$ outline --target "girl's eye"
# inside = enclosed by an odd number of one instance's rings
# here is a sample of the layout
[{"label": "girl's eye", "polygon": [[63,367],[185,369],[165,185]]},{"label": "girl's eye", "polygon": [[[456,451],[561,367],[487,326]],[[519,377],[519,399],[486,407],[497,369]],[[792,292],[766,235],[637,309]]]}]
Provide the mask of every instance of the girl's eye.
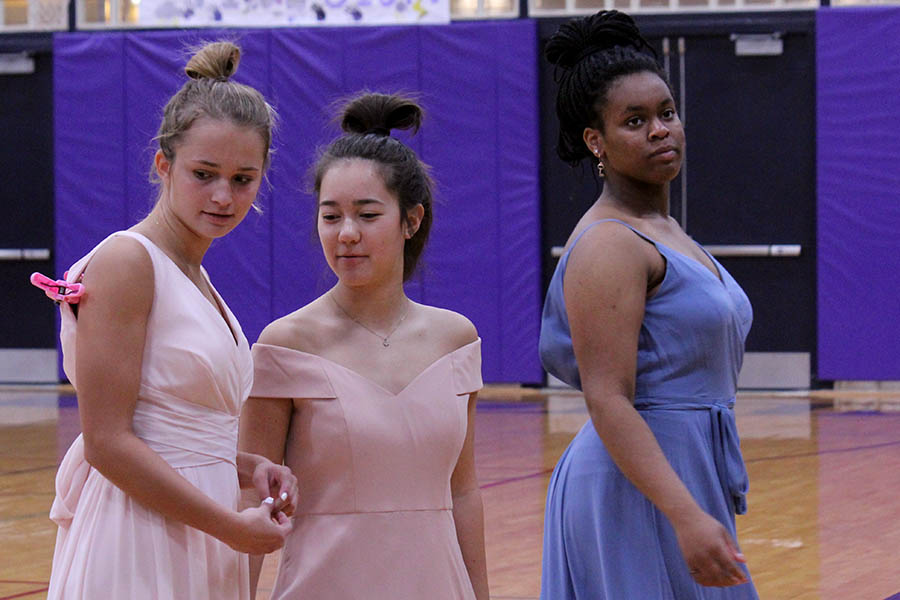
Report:
[{"label": "girl's eye", "polygon": [[377,217],[380,216],[379,213],[362,213],[360,216],[363,218],[368,219],[372,219]]},{"label": "girl's eye", "polygon": [[330,222],[334,221],[338,219],[338,216],[333,214],[322,214],[321,218],[325,221]]},{"label": "girl's eye", "polygon": [[195,170],[194,172],[194,176],[199,180],[206,180],[210,178],[211,174],[205,171],[199,170]]},{"label": "girl's eye", "polygon": [[251,183],[253,180],[252,178],[247,176],[241,175],[234,177],[234,181],[239,184],[244,185]]},{"label": "girl's eye", "polygon": [[675,117],[676,113],[674,109],[669,108],[664,111],[663,112],[663,117],[667,119],[671,119]]},{"label": "girl's eye", "polygon": [[630,127],[636,127],[640,126],[643,122],[643,119],[640,117],[632,117],[626,121],[626,125]]}]

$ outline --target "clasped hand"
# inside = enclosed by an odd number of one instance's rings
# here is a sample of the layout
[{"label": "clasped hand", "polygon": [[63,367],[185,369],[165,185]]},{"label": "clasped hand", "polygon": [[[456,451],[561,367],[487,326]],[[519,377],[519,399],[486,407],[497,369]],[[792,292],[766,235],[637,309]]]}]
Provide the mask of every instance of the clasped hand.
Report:
[{"label": "clasped hand", "polygon": [[252,477],[253,486],[260,498],[266,499],[271,498],[274,502],[269,503],[273,514],[277,511],[283,512],[288,517],[292,516],[296,508],[296,504],[299,492],[297,479],[288,467],[276,464],[264,458],[255,468]]},{"label": "clasped hand", "polygon": [[232,536],[224,541],[236,550],[251,554],[266,554],[282,547],[293,526],[289,517],[294,513],[299,492],[297,480],[288,467],[263,459],[254,469],[252,477],[253,487],[262,500],[258,506],[246,509],[236,514],[236,521]]}]

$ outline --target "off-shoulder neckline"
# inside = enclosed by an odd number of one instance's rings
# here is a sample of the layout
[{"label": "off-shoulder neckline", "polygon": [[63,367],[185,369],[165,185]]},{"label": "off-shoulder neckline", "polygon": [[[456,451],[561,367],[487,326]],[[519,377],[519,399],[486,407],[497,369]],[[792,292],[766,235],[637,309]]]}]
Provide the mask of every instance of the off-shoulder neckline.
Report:
[{"label": "off-shoulder neckline", "polygon": [[253,344],[253,347],[263,347],[311,357],[335,366],[369,383],[392,397],[396,397],[400,396],[427,373],[443,361],[451,356],[475,345],[480,344],[482,340],[479,336],[478,338],[445,354],[438,357],[418,373],[397,392],[392,391],[369,377],[343,364],[319,355],[283,346],[257,342]]}]

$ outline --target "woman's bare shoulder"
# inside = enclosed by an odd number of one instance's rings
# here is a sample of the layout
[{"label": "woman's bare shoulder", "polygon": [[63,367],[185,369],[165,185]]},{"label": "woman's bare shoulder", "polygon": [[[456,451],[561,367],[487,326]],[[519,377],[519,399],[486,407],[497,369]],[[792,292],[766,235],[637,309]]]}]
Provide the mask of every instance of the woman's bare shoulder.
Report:
[{"label": "woman's bare shoulder", "polygon": [[152,261],[145,247],[137,240],[131,237],[123,235],[116,235],[104,242],[93,254],[84,269],[83,274],[86,279],[89,273],[92,278],[102,278],[117,277],[124,274],[144,275],[153,271]]},{"label": "woman's bare shoulder", "polygon": [[443,353],[447,353],[476,341],[478,337],[478,332],[476,327],[468,318],[461,314],[447,309],[432,306],[417,304],[418,310],[421,311],[422,319],[429,331],[429,336],[440,343]]},{"label": "woman's bare shoulder", "polygon": [[570,255],[566,270],[567,276],[571,273],[578,273],[585,270],[595,273],[608,273],[613,277],[617,277],[622,273],[638,271],[645,273],[652,269],[658,254],[653,244],[621,222],[613,221],[595,222],[576,230],[569,242]]},{"label": "woman's bare shoulder", "polygon": [[334,326],[333,319],[327,310],[327,305],[321,302],[320,298],[284,316],[277,319],[266,326],[259,336],[258,343],[282,347],[307,353],[318,354],[324,337],[328,334],[333,332]]},{"label": "woman's bare shoulder", "polygon": [[154,293],[153,279],[154,275],[152,260],[147,251],[140,242],[127,236],[115,236],[107,241],[93,253],[82,273],[81,280],[85,287],[85,294],[79,305],[79,312],[90,311],[92,306],[118,306],[116,311],[120,313],[129,313],[133,311],[148,312]]}]

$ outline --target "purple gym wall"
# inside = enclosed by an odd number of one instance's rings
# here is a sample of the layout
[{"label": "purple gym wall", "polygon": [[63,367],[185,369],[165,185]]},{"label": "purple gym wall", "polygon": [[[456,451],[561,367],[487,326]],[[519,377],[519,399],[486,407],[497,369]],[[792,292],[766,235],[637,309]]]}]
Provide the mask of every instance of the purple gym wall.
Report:
[{"label": "purple gym wall", "polygon": [[900,7],[825,8],[817,12],[817,93],[818,213],[817,217],[818,287],[818,378],[848,380],[900,380],[900,360],[897,355],[900,336],[900,143],[897,132],[900,98]]},{"label": "purple gym wall", "polygon": [[181,86],[187,46],[223,36],[239,41],[244,53],[236,79],[259,89],[281,113],[268,185],[261,191],[262,216],[251,213],[236,231],[213,245],[204,263],[252,343],[266,323],[307,303],[330,287],[332,280],[314,235],[314,210],[306,175],[317,148],[337,135],[329,104],[358,90],[417,92],[427,112],[423,129],[409,143],[431,167],[439,188],[435,222],[422,270],[407,286],[414,299],[459,311],[475,323],[483,340],[484,379],[491,382],[541,382],[542,374],[536,352],[542,294],[540,289],[538,148],[537,46],[535,22],[519,20],[415,27],[168,31],[57,34],[54,39],[56,219],[56,264],[59,274],[111,232],[128,227],[148,213],[156,196],[148,178],[154,137],[165,101]]}]

